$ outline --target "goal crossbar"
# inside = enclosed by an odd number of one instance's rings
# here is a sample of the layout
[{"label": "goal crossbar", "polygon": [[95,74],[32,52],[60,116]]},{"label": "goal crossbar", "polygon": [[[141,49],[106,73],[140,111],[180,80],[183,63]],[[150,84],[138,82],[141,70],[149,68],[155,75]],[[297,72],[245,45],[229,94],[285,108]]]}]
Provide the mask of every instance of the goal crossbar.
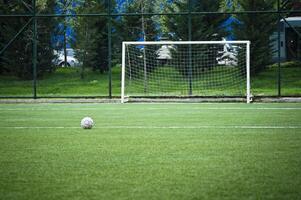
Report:
[{"label": "goal crossbar", "polygon": [[156,44],[160,45],[165,44],[200,44],[250,44],[250,41],[243,41],[245,40],[239,41],[226,41],[222,40],[224,41],[125,41],[124,40],[123,45],[135,44],[133,45],[149,45]]}]

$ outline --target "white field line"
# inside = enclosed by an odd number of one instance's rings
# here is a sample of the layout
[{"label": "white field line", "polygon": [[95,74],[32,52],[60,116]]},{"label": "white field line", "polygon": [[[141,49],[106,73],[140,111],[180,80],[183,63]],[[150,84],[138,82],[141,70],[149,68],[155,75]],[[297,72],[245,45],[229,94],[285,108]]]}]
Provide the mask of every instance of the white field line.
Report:
[{"label": "white field line", "polygon": [[[98,127],[96,126],[92,128],[95,129],[301,129],[301,126],[254,126],[250,125],[234,126],[228,125],[230,126],[209,126],[203,125],[205,126],[108,126]],[[0,129],[81,129],[81,127],[72,127],[56,126],[58,127],[52,126],[27,126],[29,127],[23,126],[14,126],[16,127],[10,126],[2,126],[4,127],[0,127]]]},{"label": "white field line", "polygon": [[[96,108],[81,108],[83,109],[78,108],[72,109],[74,108],[62,109],[58,109],[60,108],[54,109],[38,109],[40,108],[34,109],[25,109],[27,108],[21,109],[1,109],[0,107],[0,111],[89,111],[104,110],[102,111],[111,110],[130,110],[134,109],[131,107],[123,108],[125,107],[111,108],[103,108],[100,107]],[[214,108],[190,108],[188,109],[199,110],[301,110],[301,107],[290,107],[268,108],[263,108],[265,107],[259,108],[237,108],[233,107],[227,108],[220,108],[216,107]],[[176,108],[146,108],[148,107],[144,108],[141,107],[142,110],[161,110],[178,109]],[[177,110],[184,110],[187,108],[180,108]]]}]

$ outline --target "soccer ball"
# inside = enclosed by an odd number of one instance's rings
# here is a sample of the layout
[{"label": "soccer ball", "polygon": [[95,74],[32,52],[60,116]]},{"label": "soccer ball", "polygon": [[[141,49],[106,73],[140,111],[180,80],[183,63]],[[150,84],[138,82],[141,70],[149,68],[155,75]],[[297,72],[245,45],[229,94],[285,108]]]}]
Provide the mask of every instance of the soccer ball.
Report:
[{"label": "soccer ball", "polygon": [[81,121],[81,127],[84,129],[91,129],[93,127],[94,123],[93,119],[89,117],[84,117]]}]

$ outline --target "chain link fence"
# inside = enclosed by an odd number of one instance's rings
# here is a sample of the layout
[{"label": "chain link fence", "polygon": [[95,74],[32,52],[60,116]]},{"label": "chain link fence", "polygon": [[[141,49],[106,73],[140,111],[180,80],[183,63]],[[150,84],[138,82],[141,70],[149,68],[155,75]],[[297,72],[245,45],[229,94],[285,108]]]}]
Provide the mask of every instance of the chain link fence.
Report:
[{"label": "chain link fence", "polygon": [[0,98],[119,98],[121,81],[121,47],[122,41],[158,41],[162,40],[181,41],[251,40],[251,89],[252,95],[260,97],[272,97],[301,96],[301,5],[299,1],[274,0],[266,1],[219,0],[209,1],[199,0],[195,1],[191,0],[148,1],[144,0],[106,0],[100,1],[66,0],[29,1],[23,0],[18,1],[0,0]]}]

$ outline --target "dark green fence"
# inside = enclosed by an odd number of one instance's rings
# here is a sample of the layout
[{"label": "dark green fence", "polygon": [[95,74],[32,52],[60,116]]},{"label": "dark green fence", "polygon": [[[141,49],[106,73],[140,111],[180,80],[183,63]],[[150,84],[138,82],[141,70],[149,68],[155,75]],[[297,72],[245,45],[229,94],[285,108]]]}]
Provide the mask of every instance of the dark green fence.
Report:
[{"label": "dark green fence", "polygon": [[263,1],[259,0],[253,5],[250,1],[235,0],[231,1],[221,0],[207,1],[203,0],[171,1],[126,0],[122,5],[113,0],[93,1],[57,1],[53,0],[43,1],[34,0],[30,1],[8,1],[0,0],[0,98],[103,98],[112,98],[120,96],[121,52],[121,42],[145,39],[149,41],[161,39],[197,41],[198,40],[220,40],[224,37],[231,37],[238,40],[251,40],[251,91],[254,96],[301,96],[301,6],[299,1],[280,0],[276,1]]}]

